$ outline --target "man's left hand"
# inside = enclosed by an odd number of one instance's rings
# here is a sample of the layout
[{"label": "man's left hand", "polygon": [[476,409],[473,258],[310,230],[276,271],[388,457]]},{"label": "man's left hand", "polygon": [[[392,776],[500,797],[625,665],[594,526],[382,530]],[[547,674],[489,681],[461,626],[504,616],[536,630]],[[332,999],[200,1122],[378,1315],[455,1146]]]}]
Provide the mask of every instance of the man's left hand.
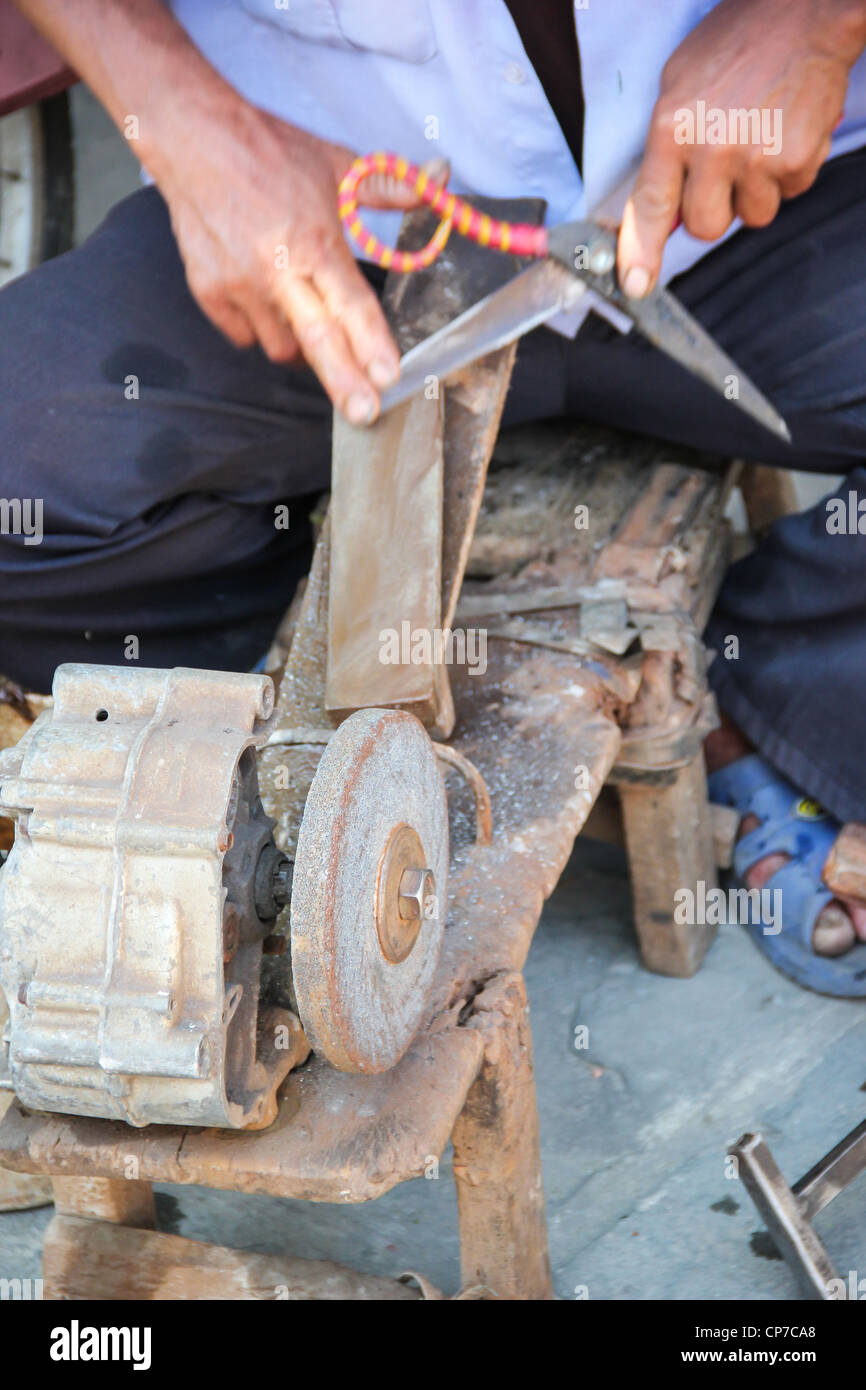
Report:
[{"label": "man's left hand", "polygon": [[[626,295],[642,298],[657,282],[665,242],[680,216],[690,234],[705,240],[718,240],[737,216],[749,227],[762,227],[773,220],[782,201],[808,190],[829,152],[832,133],[842,116],[850,70],[866,46],[866,0],[722,0],[675,51],[665,66],[639,175],[623,216],[618,249],[618,275]],[[742,142],[742,129],[727,117],[729,112],[756,110],[779,134],[770,144],[763,140]],[[722,112],[721,143],[700,143],[700,102],[704,113]],[[691,142],[683,134],[690,129],[696,133]]]}]

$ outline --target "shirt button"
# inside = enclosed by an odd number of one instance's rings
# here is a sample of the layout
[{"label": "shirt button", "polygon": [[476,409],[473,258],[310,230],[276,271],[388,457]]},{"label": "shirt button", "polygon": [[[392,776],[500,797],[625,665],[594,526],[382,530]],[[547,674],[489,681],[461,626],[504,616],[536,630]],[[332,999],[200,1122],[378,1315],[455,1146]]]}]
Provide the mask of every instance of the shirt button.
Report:
[{"label": "shirt button", "polygon": [[508,83],[514,85],[522,85],[526,80],[526,74],[524,69],[518,62],[510,62],[503,68],[503,76]]}]

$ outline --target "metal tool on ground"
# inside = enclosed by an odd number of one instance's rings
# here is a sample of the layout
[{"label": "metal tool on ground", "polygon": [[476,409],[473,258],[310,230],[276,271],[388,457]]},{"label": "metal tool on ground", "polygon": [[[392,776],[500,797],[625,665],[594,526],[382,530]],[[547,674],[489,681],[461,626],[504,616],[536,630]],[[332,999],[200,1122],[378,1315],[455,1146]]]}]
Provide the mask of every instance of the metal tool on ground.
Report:
[{"label": "metal tool on ground", "polygon": [[[402,360],[400,381],[382,395],[383,412],[416,393],[432,375],[441,377],[516,339],[571,306],[589,289],[625,317],[655,346],[786,442],[791,436],[783,419],[755,385],[671,293],[659,286],[643,299],[631,299],[620,290],[616,275],[616,233],[598,221],[586,219],[549,228],[494,219],[434,182],[419,168],[398,155],[379,152],[356,159],[340,184],[338,203],[341,218],[359,248],[375,263],[398,272],[414,271],[431,264],[444,248],[452,229],[484,246],[540,261],[412,349]],[[357,193],[362,180],[375,173],[391,175],[409,186],[443,218],[428,244],[418,251],[392,250],[366,229],[359,215]]]},{"label": "metal tool on ground", "polygon": [[768,1229],[806,1298],[823,1301],[842,1301],[863,1297],[836,1270],[827,1251],[812,1225],[814,1218],[837,1196],[866,1170],[866,1124],[864,1120],[798,1181],[789,1187],[761,1134],[747,1133],[728,1151],[737,1162],[740,1176]]}]

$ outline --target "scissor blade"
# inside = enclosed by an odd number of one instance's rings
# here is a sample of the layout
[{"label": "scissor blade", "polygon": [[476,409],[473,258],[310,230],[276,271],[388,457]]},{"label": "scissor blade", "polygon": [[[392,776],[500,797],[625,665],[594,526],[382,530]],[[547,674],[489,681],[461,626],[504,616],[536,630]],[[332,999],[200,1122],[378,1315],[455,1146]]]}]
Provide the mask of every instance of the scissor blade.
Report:
[{"label": "scissor blade", "polygon": [[381,413],[385,412],[425,387],[431,377],[442,379],[479,358],[507,344],[545,322],[559,311],[570,307],[586,292],[586,285],[556,261],[545,259],[535,263],[411,349],[401,360],[401,374],[397,383],[381,395]]},{"label": "scissor blade", "polygon": [[649,341],[748,414],[765,428],[789,443],[790,435],[786,422],[750,379],[727,355],[673,294],[659,287],[641,300],[627,298],[619,288],[614,268],[603,274],[594,274],[586,267],[597,254],[604,252],[603,258],[613,267],[616,253],[616,233],[595,223],[563,224],[551,230],[549,240],[550,256],[564,267],[574,268],[573,273],[609,303],[626,315]]},{"label": "scissor blade", "polygon": [[659,288],[644,300],[635,302],[630,310],[626,309],[643,335],[656,346],[738,406],[769,431],[789,443],[791,437],[786,422],[750,379],[723,351],[713,339],[670,292]]}]

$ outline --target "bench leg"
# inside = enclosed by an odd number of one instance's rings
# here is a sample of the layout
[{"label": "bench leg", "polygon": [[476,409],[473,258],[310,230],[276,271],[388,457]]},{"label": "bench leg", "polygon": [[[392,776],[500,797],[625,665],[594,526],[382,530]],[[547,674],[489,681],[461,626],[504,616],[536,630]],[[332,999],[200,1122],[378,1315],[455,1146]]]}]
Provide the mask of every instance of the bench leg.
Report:
[{"label": "bench leg", "polygon": [[43,1244],[44,1298],[93,1297],[104,1301],[134,1296],[128,1291],[136,1273],[123,1258],[110,1259],[104,1251],[94,1274],[90,1267],[89,1241],[98,1227],[107,1232],[113,1227],[122,1226],[153,1230],[156,1224],[152,1183],[136,1180],[54,1177],[53,1182],[56,1213],[46,1231]]},{"label": "bench leg", "polygon": [[476,998],[471,1026],[481,1027],[487,1036],[484,1061],[452,1133],[458,1202],[463,1286],[485,1286],[501,1298],[535,1300],[553,1298],[547,1243],[528,1004],[522,975],[508,974],[494,981]]},{"label": "bench leg", "polygon": [[704,761],[702,749],[691,762],[674,772],[668,785],[655,785],[645,782],[619,785],[627,852],[629,860],[635,923],[644,965],[653,972],[685,978],[695,974],[716,934],[716,925],[677,923],[674,919],[677,890],[687,889],[694,891],[701,880],[707,892],[717,886],[712,824],[708,803]]},{"label": "bench leg", "polygon": [[70,1178],[54,1177],[53,1182],[56,1210],[58,1214],[98,1219],[116,1224],[154,1230],[156,1226],[154,1200],[152,1183],[146,1181],[100,1178]]}]

